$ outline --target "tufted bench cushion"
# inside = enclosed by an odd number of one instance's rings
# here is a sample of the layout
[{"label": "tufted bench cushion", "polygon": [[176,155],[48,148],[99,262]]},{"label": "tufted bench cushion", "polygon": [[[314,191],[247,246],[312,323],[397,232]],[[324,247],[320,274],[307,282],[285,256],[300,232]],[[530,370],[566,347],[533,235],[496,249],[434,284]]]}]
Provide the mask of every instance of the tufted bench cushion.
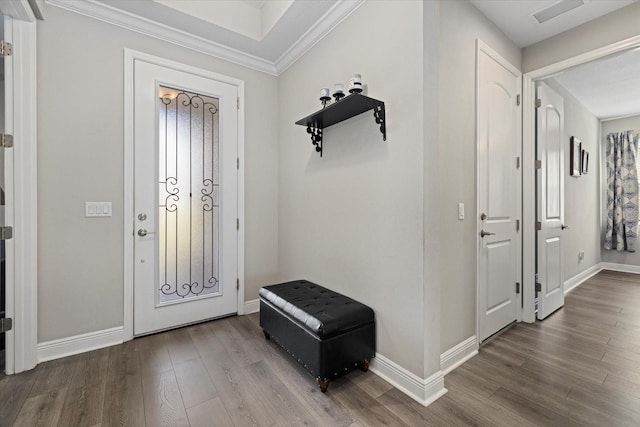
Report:
[{"label": "tufted bench cushion", "polygon": [[338,335],[372,322],[374,318],[374,313],[372,309],[348,297],[305,280],[299,280],[280,284],[262,287],[259,292],[260,297],[264,299],[288,315],[298,324],[320,338],[325,339]]},{"label": "tufted bench cushion", "polygon": [[260,289],[260,324],[267,339],[271,338],[316,378],[322,392],[327,390],[330,380],[346,373],[358,367],[365,372],[368,368],[369,362],[375,355],[375,316],[372,309],[348,297],[330,290],[306,280],[295,281],[266,286]]}]

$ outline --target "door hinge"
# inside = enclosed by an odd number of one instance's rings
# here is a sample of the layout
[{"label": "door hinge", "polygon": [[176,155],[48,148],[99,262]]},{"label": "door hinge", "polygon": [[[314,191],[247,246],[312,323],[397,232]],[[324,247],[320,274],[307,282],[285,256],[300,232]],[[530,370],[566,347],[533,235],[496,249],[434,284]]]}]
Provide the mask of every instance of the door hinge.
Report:
[{"label": "door hinge", "polygon": [[516,105],[519,106],[520,106],[521,100],[521,95],[519,94],[517,94],[516,99]]},{"label": "door hinge", "polygon": [[237,286],[237,290],[239,290],[240,284],[239,283],[239,279],[238,277],[236,282]]},{"label": "door hinge", "polygon": [[541,231],[542,229],[542,225],[540,221],[536,221],[535,225],[535,229],[538,231]]},{"label": "door hinge", "polygon": [[516,294],[520,294],[520,283],[517,282],[516,285]]},{"label": "door hinge", "polygon": [[0,40],[0,56],[11,56],[13,52],[12,44],[11,43]]},{"label": "door hinge", "polygon": [[9,134],[0,134],[0,147],[3,148],[12,148],[14,144],[13,143],[13,136]]},{"label": "door hinge", "polygon": [[240,105],[239,98],[238,96],[237,98],[237,109],[239,110]]},{"label": "door hinge", "polygon": [[237,218],[237,230],[239,230],[240,222],[239,223],[239,218]]},{"label": "door hinge", "polygon": [[542,161],[540,160],[536,160],[535,164],[535,168],[537,169],[541,169],[542,167]]},{"label": "door hinge", "polygon": [[516,221],[516,231],[518,232],[520,229],[520,221],[518,218]]},{"label": "door hinge", "polygon": [[9,240],[13,238],[13,227],[9,226],[3,226],[1,227],[0,228],[0,240]]},{"label": "door hinge", "polygon": [[541,99],[536,99],[536,103],[535,104],[536,108],[540,108],[542,106],[542,102]]},{"label": "door hinge", "polygon": [[3,318],[1,319],[0,320],[0,333],[8,332],[8,331],[12,330],[12,318]]},{"label": "door hinge", "polygon": [[536,293],[541,292],[542,288],[542,286],[540,282],[539,281],[539,274],[537,273],[536,272],[534,277],[535,287],[535,291]]},{"label": "door hinge", "polygon": [[240,165],[239,156],[237,159],[237,170],[239,170]]},{"label": "door hinge", "polygon": [[519,169],[520,167],[520,157],[517,157],[516,160],[516,168]]}]

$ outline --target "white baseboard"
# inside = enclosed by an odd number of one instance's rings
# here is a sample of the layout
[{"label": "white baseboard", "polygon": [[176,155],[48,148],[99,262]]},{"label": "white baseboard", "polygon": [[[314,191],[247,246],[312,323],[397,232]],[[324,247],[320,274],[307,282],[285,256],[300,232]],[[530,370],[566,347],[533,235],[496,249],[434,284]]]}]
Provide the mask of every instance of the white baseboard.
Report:
[{"label": "white baseboard", "polygon": [[436,400],[447,392],[444,386],[444,375],[440,370],[426,379],[421,378],[405,369],[389,359],[377,353],[375,357],[371,362],[370,370],[377,375],[388,382],[413,399],[422,405],[427,406]]},{"label": "white baseboard", "polygon": [[601,270],[609,270],[623,272],[636,274],[640,274],[640,266],[636,265],[619,264],[617,263],[603,262],[599,264]]},{"label": "white baseboard", "polygon": [[565,295],[572,290],[590,278],[594,276],[598,273],[603,270],[602,263],[598,263],[573,277],[565,281],[564,286],[564,291]]},{"label": "white baseboard", "polygon": [[37,346],[37,356],[38,362],[43,362],[94,350],[114,345],[123,343],[124,332],[124,328],[121,326],[103,330],[40,343]]},{"label": "white baseboard", "polygon": [[441,354],[440,359],[440,364],[443,375],[445,375],[452,371],[477,354],[479,347],[477,337],[474,335]]},{"label": "white baseboard", "polygon": [[244,306],[244,313],[245,315],[259,312],[260,308],[259,299],[252,299],[254,300],[245,301]]}]

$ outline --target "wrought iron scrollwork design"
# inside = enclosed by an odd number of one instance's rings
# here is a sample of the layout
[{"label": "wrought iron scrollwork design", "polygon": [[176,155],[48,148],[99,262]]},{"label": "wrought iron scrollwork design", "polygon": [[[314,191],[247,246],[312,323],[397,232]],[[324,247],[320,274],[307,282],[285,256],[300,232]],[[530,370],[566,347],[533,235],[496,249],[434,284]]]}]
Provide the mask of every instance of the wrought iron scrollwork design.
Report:
[{"label": "wrought iron scrollwork design", "polygon": [[323,132],[322,128],[320,128],[309,125],[307,127],[307,131],[311,136],[311,141],[315,148],[316,152],[319,152],[322,158],[323,146]]},{"label": "wrought iron scrollwork design", "polygon": [[[215,156],[217,152],[214,130],[218,125],[214,118],[219,111],[214,98],[184,91],[171,90],[170,95],[160,96],[161,107],[164,111],[164,146],[164,165],[160,165],[160,200],[161,220],[164,224],[164,233],[160,239],[161,267],[159,291],[174,300],[198,296],[219,285],[214,259],[217,255],[216,243],[217,215],[219,187],[216,176]],[[184,136],[179,136],[179,126],[183,127]]]},{"label": "wrought iron scrollwork design", "polygon": [[385,120],[386,116],[385,112],[384,103],[380,103],[382,104],[376,106],[373,110],[373,112],[376,124],[380,125],[380,130],[383,135],[383,141],[386,141],[386,124]]}]

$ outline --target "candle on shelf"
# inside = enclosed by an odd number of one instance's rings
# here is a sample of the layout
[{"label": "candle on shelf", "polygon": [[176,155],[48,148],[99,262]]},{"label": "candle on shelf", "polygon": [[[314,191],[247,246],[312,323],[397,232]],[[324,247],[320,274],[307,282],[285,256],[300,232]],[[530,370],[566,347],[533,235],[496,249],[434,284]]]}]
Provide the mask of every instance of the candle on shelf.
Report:
[{"label": "candle on shelf", "polygon": [[331,99],[330,92],[329,88],[322,88],[320,91],[320,98],[319,98],[322,103],[323,107],[324,108],[330,100]]},{"label": "candle on shelf", "polygon": [[337,101],[344,97],[343,85],[340,83],[336,83],[334,86],[334,91],[333,96],[335,99]]},{"label": "candle on shelf", "polygon": [[362,91],[362,87],[361,74],[353,74],[349,81],[349,92],[352,93],[361,93]]}]

